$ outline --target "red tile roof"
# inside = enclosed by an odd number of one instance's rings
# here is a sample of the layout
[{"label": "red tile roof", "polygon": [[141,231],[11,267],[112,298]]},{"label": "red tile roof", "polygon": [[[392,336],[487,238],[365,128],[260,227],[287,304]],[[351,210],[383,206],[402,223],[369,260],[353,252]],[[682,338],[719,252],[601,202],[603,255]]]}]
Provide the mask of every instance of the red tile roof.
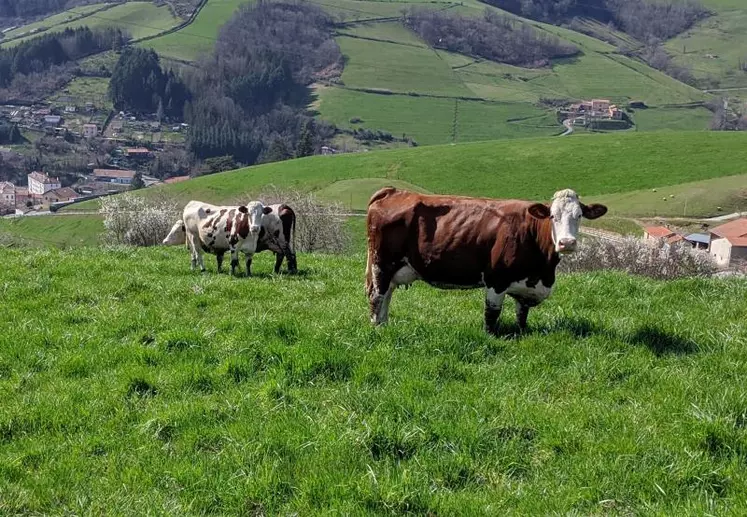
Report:
[{"label": "red tile roof", "polygon": [[668,228],[661,226],[652,226],[643,228],[645,232],[652,237],[657,238],[666,238],[676,234]]},{"label": "red tile roof", "polygon": [[747,218],[740,218],[712,229],[709,231],[718,236],[724,238],[734,238],[747,237]]},{"label": "red tile roof", "polygon": [[43,197],[53,198],[52,197],[62,200],[67,200],[74,199],[81,196],[77,192],[72,189],[68,187],[63,187],[58,189],[46,192]]},{"label": "red tile roof", "polygon": [[124,151],[128,154],[147,154],[151,152],[146,148],[128,148]]},{"label": "red tile roof", "polygon": [[28,176],[35,180],[45,184],[58,183],[58,178],[54,178],[54,180],[50,177],[44,173],[38,172],[32,172]]},{"label": "red tile roof", "polygon": [[164,183],[169,184],[177,183],[180,182],[185,181],[190,179],[190,176],[177,176],[179,177],[174,177],[164,180]]},{"label": "red tile roof", "polygon": [[124,178],[134,178],[135,172],[131,170],[107,169],[94,169],[93,172],[94,177]]}]

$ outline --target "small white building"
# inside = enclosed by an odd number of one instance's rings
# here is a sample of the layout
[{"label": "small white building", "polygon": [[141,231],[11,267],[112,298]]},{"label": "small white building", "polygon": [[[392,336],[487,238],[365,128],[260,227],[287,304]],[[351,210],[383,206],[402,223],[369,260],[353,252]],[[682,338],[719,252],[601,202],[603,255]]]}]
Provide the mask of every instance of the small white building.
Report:
[{"label": "small white building", "polygon": [[92,138],[96,137],[98,133],[98,129],[96,124],[84,124],[83,129],[83,136],[86,138]]},{"label": "small white building", "polygon": [[58,178],[52,178],[41,172],[33,172],[28,175],[28,185],[29,195],[34,196],[41,196],[48,191],[61,188],[61,184]]},{"label": "small white building", "polygon": [[7,205],[15,208],[16,200],[16,189],[15,185],[9,182],[0,182],[0,204]]},{"label": "small white building", "polygon": [[710,230],[710,240],[709,253],[719,265],[726,267],[733,265],[738,262],[747,261],[747,218],[740,218]]}]

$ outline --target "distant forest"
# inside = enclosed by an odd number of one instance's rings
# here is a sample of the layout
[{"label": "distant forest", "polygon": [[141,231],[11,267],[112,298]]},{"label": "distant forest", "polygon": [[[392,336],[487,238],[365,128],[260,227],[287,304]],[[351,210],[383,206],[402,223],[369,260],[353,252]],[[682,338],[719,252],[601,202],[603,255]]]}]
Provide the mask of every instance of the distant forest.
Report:
[{"label": "distant forest", "polygon": [[242,7],[222,29],[213,55],[200,62],[196,71],[186,76],[193,100],[185,105],[185,119],[191,126],[188,139],[189,149],[200,159],[230,155],[237,161],[245,164],[286,159],[307,153],[309,148],[317,149],[334,130],[304,114],[308,99],[308,86],[322,72],[327,78],[342,66],[342,55],[332,36],[332,19],[320,7],[304,3],[260,3]]},{"label": "distant forest", "polygon": [[557,24],[570,22],[574,17],[585,17],[594,19],[604,23],[612,23],[620,30],[644,42],[652,38],[661,39],[669,39],[689,28],[701,18],[707,16],[708,12],[702,5],[692,0],[481,0],[487,3],[518,15],[540,21]]},{"label": "distant forest", "polygon": [[473,56],[478,56],[498,62],[527,67],[547,66],[552,58],[568,57],[578,53],[578,49],[554,36],[540,33],[528,25],[498,14],[486,9],[482,18],[468,18],[415,7],[404,18],[404,24],[417,33],[431,46]]}]

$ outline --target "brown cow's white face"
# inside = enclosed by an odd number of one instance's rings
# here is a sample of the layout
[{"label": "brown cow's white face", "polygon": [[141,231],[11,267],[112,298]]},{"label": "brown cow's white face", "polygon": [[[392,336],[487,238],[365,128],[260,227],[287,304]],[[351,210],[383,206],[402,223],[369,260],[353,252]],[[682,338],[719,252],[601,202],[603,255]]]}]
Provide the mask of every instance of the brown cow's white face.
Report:
[{"label": "brown cow's white face", "polygon": [[172,227],[169,233],[166,237],[162,242],[163,245],[171,246],[185,244],[186,240],[186,231],[184,223],[182,220],[178,220]]},{"label": "brown cow's white face", "polygon": [[233,245],[237,243],[240,239],[245,239],[249,238],[254,239],[258,238],[261,228],[262,219],[263,215],[271,213],[273,209],[269,206],[265,206],[260,202],[255,201],[246,204],[245,206],[240,206],[232,224],[229,242]]},{"label": "brown cow's white face", "polygon": [[529,210],[531,215],[539,219],[550,217],[552,221],[552,237],[556,253],[570,253],[576,250],[578,234],[581,217],[589,219],[595,219],[604,215],[607,211],[606,207],[598,204],[588,205],[581,203],[576,192],[569,189],[555,192],[550,208],[540,204],[531,206]]}]

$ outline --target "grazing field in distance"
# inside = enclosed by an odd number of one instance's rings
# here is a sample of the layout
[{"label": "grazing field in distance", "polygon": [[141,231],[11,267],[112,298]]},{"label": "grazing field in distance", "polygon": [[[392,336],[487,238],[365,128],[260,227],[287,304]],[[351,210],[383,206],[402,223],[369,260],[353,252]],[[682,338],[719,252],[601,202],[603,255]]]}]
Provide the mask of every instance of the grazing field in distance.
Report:
[{"label": "grazing field in distance", "polygon": [[[573,137],[534,138],[426,147],[334,156],[321,156],[275,163],[202,177],[176,184],[142,191],[141,195],[166,194],[185,204],[190,198],[217,203],[257,194],[270,185],[307,191],[338,192],[335,183],[344,181],[346,195],[355,201],[347,206],[347,199],[337,199],[352,210],[365,210],[368,196],[375,191],[368,180],[372,178],[404,181],[430,192],[504,198],[547,200],[559,189],[571,187],[586,197],[627,192],[735,175],[744,174],[747,161],[747,135],[731,132],[654,132],[599,135],[577,135]],[[63,211],[95,210],[98,204],[94,201],[71,206]],[[704,207],[699,215],[717,215],[716,206]],[[612,205],[610,215],[624,215]],[[356,193],[354,180],[362,180]]]},{"label": "grazing field in distance", "polygon": [[213,273],[191,273],[184,249],[108,249],[100,251],[0,250],[0,326],[0,514],[88,513],[107,514],[129,513],[135,507],[168,514],[310,514],[328,512],[361,515],[389,513],[494,515],[506,513],[739,514],[747,511],[745,399],[741,385],[747,361],[744,280],[687,280],[661,283],[614,273],[561,276],[554,296],[530,315],[530,332],[515,338],[511,304],[503,313],[508,335],[495,340],[482,332],[482,292],[444,292],[420,285],[394,293],[391,326],[374,330],[368,323],[363,284],[364,254],[340,257],[299,255],[300,276],[271,276],[271,255],[257,256],[254,279],[239,279]]}]

